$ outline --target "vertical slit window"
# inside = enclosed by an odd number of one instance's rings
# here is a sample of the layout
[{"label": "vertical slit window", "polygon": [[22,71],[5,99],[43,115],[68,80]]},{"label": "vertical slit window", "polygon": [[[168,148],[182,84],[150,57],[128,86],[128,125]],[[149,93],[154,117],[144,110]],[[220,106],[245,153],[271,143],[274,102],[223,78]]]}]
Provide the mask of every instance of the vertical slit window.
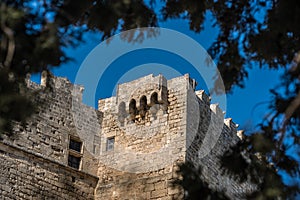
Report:
[{"label": "vertical slit window", "polygon": [[150,100],[151,104],[152,105],[160,103],[158,101],[158,95],[155,91],[151,96]]},{"label": "vertical slit window", "polygon": [[114,148],[115,139],[116,138],[112,137],[107,139],[106,148],[107,151],[112,151]]}]

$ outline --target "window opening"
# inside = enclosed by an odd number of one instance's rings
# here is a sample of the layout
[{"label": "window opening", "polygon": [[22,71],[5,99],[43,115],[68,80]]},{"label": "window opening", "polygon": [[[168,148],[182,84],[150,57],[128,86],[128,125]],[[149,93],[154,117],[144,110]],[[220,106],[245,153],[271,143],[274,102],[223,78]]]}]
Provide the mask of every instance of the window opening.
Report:
[{"label": "window opening", "polygon": [[82,142],[78,139],[77,139],[70,137],[69,144],[69,149],[68,162],[68,166],[73,167],[71,168],[79,169],[80,167],[81,160],[82,156]]},{"label": "window opening", "polygon": [[115,138],[113,137],[111,137],[107,139],[106,148],[107,151],[112,151],[114,148]]}]

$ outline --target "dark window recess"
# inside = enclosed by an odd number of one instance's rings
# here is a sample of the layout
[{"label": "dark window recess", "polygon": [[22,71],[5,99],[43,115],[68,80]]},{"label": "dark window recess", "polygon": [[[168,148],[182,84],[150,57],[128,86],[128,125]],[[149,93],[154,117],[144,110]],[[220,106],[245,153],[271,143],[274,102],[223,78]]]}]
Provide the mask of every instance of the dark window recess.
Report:
[{"label": "dark window recess", "polygon": [[68,160],[68,164],[69,166],[74,168],[79,169],[80,165],[80,161],[81,159],[82,158],[71,155],[69,155]]},{"label": "dark window recess", "polygon": [[80,153],[81,151],[82,142],[81,142],[74,140],[70,139],[69,148],[70,149],[71,149]]},{"label": "dark window recess", "polygon": [[113,150],[114,148],[115,139],[116,138],[112,137],[107,139],[106,150],[109,151]]}]

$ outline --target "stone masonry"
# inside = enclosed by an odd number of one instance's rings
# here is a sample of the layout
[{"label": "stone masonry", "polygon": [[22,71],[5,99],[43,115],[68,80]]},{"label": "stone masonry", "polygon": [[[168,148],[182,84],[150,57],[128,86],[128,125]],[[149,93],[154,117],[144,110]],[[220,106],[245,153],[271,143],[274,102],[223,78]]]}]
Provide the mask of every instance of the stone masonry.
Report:
[{"label": "stone masonry", "polygon": [[[82,104],[82,97],[83,87],[71,84],[66,78],[53,77],[43,74],[41,85],[29,82],[28,86],[38,94],[34,100],[39,107],[34,115],[25,126],[16,123],[13,137],[5,137],[0,143],[0,193],[1,199],[124,199],[183,199],[184,191],[179,187],[172,187],[171,182],[179,177],[176,173],[178,163],[190,161],[196,166],[202,165],[203,171],[203,177],[209,181],[211,187],[224,190],[234,199],[240,197],[249,187],[237,183],[227,177],[221,175],[220,166],[217,157],[231,145],[239,140],[237,128],[230,118],[225,120],[223,112],[216,104],[210,104],[210,98],[202,91],[195,91],[195,81],[187,75],[167,80],[161,75],[157,76],[149,75],[130,82],[118,85],[116,96],[98,101],[98,110]],[[45,87],[45,83],[51,83],[51,89]]]}]

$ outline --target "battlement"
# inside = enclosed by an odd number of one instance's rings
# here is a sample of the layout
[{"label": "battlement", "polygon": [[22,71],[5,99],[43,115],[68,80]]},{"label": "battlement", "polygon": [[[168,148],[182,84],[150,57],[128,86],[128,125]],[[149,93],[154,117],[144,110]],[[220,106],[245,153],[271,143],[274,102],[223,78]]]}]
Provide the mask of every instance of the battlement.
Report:
[{"label": "battlement", "polygon": [[[175,88],[177,83],[186,85],[185,89],[190,89],[196,96],[202,106],[202,109],[210,109],[203,112],[211,112],[220,117],[224,117],[225,113],[219,106],[218,104],[211,104],[211,98],[202,90],[194,91],[197,84],[195,80],[190,78],[189,74],[185,74],[184,76],[178,77],[168,80],[162,75],[155,76],[151,74],[129,82],[119,84],[117,88],[116,96],[104,99],[100,99],[98,102],[98,110],[104,112],[115,112],[119,114],[119,119],[122,124],[126,121],[135,121],[140,119],[144,119],[145,116],[149,115],[150,119],[152,117],[156,118],[156,113],[160,110],[166,115],[170,102],[176,97],[169,93]],[[237,125],[233,122],[231,118],[224,119],[224,124],[231,129],[236,129]]]},{"label": "battlement", "polygon": [[[179,81],[179,83],[184,83],[189,88],[195,89],[197,83],[194,79],[190,78],[189,73],[182,76],[168,80],[162,75],[155,76],[152,74],[148,75],[126,83],[118,84],[116,95],[109,98],[101,99],[98,100],[98,110],[102,112],[117,112],[126,117],[131,116],[131,119],[142,117],[144,117],[147,112],[154,114],[159,110],[166,112],[169,101],[168,91],[173,82]],[[82,102],[82,98],[84,89],[83,85],[74,85],[66,78],[53,76],[51,73],[44,71],[41,77],[41,83],[40,85],[30,82],[31,87],[35,89],[45,87],[48,83],[55,89],[64,91],[65,92],[71,92],[73,100]],[[206,94],[204,90],[196,90],[195,94],[203,104],[208,106],[212,112],[219,116],[224,116],[225,112],[220,108],[218,104],[210,104],[211,98]],[[231,129],[235,129],[239,126],[233,122],[231,117],[224,120],[224,124]],[[171,99],[173,98],[171,94]]]},{"label": "battlement", "polygon": [[[242,131],[237,131],[237,126],[230,118],[224,119],[225,112],[216,104],[211,104],[211,100],[204,90],[195,91],[197,83],[188,74],[168,80],[162,75],[154,76],[153,74],[125,83],[119,84],[114,97],[98,100],[98,110],[82,104],[83,86],[73,84],[66,78],[55,77],[49,73],[43,72],[40,85],[28,81],[28,87],[40,91],[35,101],[43,103],[27,125],[25,129],[18,125],[13,129],[20,136],[16,138],[8,138],[0,145],[0,149],[11,149],[9,154],[0,153],[0,157],[6,161],[1,163],[0,168],[14,170],[23,163],[20,173],[11,175],[15,180],[18,175],[25,181],[28,177],[32,180],[40,179],[40,176],[34,177],[36,173],[28,174],[28,170],[37,168],[35,163],[41,163],[41,158],[50,163],[37,170],[45,174],[45,187],[56,185],[63,193],[56,195],[47,193],[47,187],[44,191],[48,198],[62,198],[71,199],[78,196],[78,199],[146,199],[177,199],[182,197],[183,190],[171,188],[169,184],[176,178],[175,173],[177,164],[181,162],[191,162],[196,166],[202,165],[204,178],[210,181],[210,187],[222,189],[226,188],[228,195],[237,197],[242,186],[232,180],[225,179],[220,172],[219,156],[231,145],[243,137]],[[16,184],[16,191],[20,193],[19,198],[29,198],[25,191],[29,190],[43,198],[35,185],[31,185],[24,190],[22,185]],[[62,170],[52,170],[47,166],[64,166]],[[9,193],[0,191],[0,195],[11,197]],[[5,180],[9,177],[4,173],[0,174]],[[62,172],[65,178],[59,178]],[[24,154],[26,158],[19,156]],[[51,183],[46,182],[51,179]]]}]

